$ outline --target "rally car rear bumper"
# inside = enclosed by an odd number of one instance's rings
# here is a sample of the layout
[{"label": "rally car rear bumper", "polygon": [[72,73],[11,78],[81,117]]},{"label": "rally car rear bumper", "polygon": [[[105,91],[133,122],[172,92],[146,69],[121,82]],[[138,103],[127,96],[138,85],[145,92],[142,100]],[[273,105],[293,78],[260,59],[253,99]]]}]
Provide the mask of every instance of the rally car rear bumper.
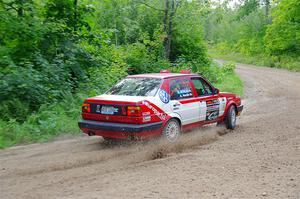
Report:
[{"label": "rally car rear bumper", "polygon": [[160,134],[162,128],[163,122],[156,122],[144,124],[133,124],[123,123],[105,122],[89,120],[83,120],[83,119],[78,122],[79,127],[83,132],[88,134],[91,135],[97,135],[106,137],[119,138],[126,138],[131,136],[138,137],[147,137],[147,136],[156,134]]}]

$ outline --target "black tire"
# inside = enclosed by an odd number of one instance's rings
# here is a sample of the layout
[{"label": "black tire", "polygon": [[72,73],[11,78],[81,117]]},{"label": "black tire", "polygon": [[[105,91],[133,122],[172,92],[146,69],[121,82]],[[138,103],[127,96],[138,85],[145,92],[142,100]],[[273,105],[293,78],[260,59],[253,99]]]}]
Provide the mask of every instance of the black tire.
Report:
[{"label": "black tire", "polygon": [[181,133],[181,127],[177,119],[170,119],[164,127],[164,128],[162,132],[162,136],[170,142],[176,142],[178,139]]},{"label": "black tire", "polygon": [[227,129],[231,129],[233,130],[236,126],[236,110],[234,106],[235,105],[231,105],[228,110],[226,115],[225,124]]}]

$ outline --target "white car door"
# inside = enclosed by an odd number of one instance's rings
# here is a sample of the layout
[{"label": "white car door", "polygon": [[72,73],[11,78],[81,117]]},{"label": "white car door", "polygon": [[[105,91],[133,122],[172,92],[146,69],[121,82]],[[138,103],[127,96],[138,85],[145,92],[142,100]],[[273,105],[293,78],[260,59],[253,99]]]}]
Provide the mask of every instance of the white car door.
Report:
[{"label": "white car door", "polygon": [[212,93],[214,92],[212,86],[207,83],[206,81],[199,77],[193,77],[191,80],[194,87],[198,96],[199,102],[200,100],[200,121],[212,122],[216,120],[216,119],[224,114],[224,111],[226,103],[226,98],[221,97],[220,98],[218,93]]},{"label": "white car door", "polygon": [[184,125],[196,122],[200,120],[200,102],[196,100],[194,95],[192,89],[189,78],[185,77],[187,78],[179,77],[181,78],[177,78],[171,79],[169,82],[170,94],[170,105],[173,112],[179,114],[181,118],[182,122],[182,125]]}]

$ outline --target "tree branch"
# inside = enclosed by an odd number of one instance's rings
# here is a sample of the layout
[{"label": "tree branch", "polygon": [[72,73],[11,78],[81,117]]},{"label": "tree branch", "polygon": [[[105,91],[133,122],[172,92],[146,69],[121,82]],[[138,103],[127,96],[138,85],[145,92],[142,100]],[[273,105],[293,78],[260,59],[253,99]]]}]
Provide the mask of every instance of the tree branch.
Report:
[{"label": "tree branch", "polygon": [[7,8],[4,8],[8,11],[12,9],[16,11],[17,13],[18,11],[18,9],[17,8],[13,6],[14,2],[6,3],[1,0],[0,3],[1,4]]},{"label": "tree branch", "polygon": [[164,10],[156,8],[150,5],[143,1],[133,1],[135,2],[146,6],[152,9],[162,12],[164,12]]},{"label": "tree branch", "polygon": [[175,12],[176,14],[178,7],[180,7],[180,4],[183,2],[180,0],[176,0],[175,3],[176,1],[175,6],[174,14]]}]

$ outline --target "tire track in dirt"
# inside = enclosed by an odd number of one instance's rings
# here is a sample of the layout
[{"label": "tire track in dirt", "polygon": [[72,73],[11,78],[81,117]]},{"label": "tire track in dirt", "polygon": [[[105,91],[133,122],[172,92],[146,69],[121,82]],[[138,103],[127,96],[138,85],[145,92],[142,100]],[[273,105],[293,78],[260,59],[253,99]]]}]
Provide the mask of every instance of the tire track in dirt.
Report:
[{"label": "tire track in dirt", "polygon": [[[171,144],[164,140],[153,140],[148,142],[136,143],[128,143],[118,146],[119,145],[114,146],[110,145],[103,140],[98,142],[99,148],[103,153],[94,154],[91,158],[90,153],[92,151],[84,151],[81,155],[76,157],[76,159],[61,161],[35,167],[25,168],[18,168],[8,173],[0,178],[7,178],[15,176],[19,176],[36,175],[46,173],[66,170],[90,166],[95,164],[99,164],[106,161],[118,159],[118,161],[122,162],[122,166],[131,166],[131,164],[139,163],[144,161],[148,161],[166,157],[170,155],[183,152],[187,150],[197,149],[201,146],[211,143],[217,140],[219,136],[224,135],[230,131],[219,127],[201,127],[202,131],[205,131],[209,134],[203,135],[196,134],[198,130],[194,130],[182,136],[178,142]],[[50,156],[49,152],[44,153],[39,153],[27,156],[30,158],[35,158],[41,156]],[[94,150],[94,147],[90,148]],[[113,171],[116,168],[112,168]]]}]

